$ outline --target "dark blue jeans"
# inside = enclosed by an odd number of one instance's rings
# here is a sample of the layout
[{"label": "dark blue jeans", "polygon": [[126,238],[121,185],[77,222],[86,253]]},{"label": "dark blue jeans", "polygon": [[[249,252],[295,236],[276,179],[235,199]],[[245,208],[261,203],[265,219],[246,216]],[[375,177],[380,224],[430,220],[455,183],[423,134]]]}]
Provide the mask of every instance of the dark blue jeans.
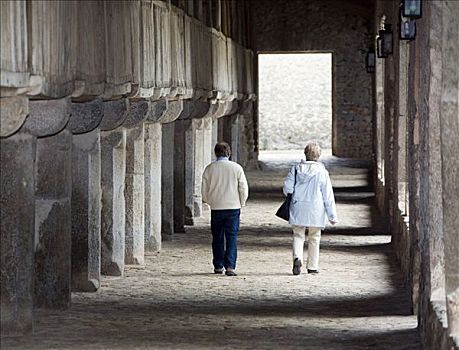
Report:
[{"label": "dark blue jeans", "polygon": [[211,229],[213,238],[212,242],[213,260],[214,268],[236,269],[237,251],[237,239],[240,221],[240,209],[230,209],[226,210],[211,210]]}]

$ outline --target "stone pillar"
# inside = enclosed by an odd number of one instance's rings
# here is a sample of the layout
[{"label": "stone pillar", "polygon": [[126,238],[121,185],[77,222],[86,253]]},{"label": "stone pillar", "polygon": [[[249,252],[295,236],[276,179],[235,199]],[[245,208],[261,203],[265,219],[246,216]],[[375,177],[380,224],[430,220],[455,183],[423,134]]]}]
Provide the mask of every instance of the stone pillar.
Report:
[{"label": "stone pillar", "polygon": [[[212,138],[213,128],[213,121],[212,117],[208,117],[203,119],[203,171],[212,161],[214,157],[214,153],[213,150],[214,146]],[[209,211],[210,207],[206,203],[202,203],[202,208],[203,212]],[[202,180],[202,173],[201,175],[201,182]]]},{"label": "stone pillar", "polygon": [[194,172],[193,181],[193,217],[200,217],[202,213],[202,199],[201,188],[202,176],[204,168],[204,121],[201,119],[193,119],[194,139],[194,163],[193,168]]},{"label": "stone pillar", "polygon": [[29,116],[23,127],[24,130],[38,137],[36,146],[35,165],[35,259],[34,306],[55,309],[64,309],[70,306],[71,294],[71,183],[71,158],[72,142],[70,130],[62,129],[67,125],[70,114],[70,106],[68,98],[59,100],[53,100],[33,101],[29,102]]},{"label": "stone pillar", "polygon": [[100,130],[98,129],[88,133],[73,135],[72,166],[72,291],[79,292],[96,292],[100,286],[101,260],[101,163]]},{"label": "stone pillar", "polygon": [[[36,144],[36,138],[29,134],[21,132],[0,140],[0,163],[2,168],[0,180],[0,236],[1,262],[0,266],[1,276],[1,336],[19,336],[32,333],[33,303],[34,249],[35,194],[34,171],[34,164]],[[10,115],[5,108],[5,98],[1,98],[1,137],[5,136],[15,129],[20,127],[26,116],[28,107],[26,98],[21,109],[14,114]],[[10,129],[5,128],[9,117],[16,120],[10,120],[11,124],[16,126]]]},{"label": "stone pillar", "polygon": [[195,135],[195,125],[192,119],[182,121],[182,126],[184,129],[184,162],[185,170],[184,168],[185,176],[184,180],[185,204],[185,225],[194,225],[194,195],[195,173]]},{"label": "stone pillar", "polygon": [[163,239],[166,240],[170,239],[174,232],[174,163],[174,153],[175,143],[174,139],[175,129],[175,123],[162,124],[162,131],[161,164],[161,209],[162,207],[161,216],[161,234]]},{"label": "stone pillar", "polygon": [[37,142],[35,174],[36,178],[35,235],[35,307],[57,308],[61,309],[69,307],[71,298],[71,202],[71,147],[72,141],[71,134],[67,129],[54,136],[39,138]]},{"label": "stone pillar", "polygon": [[174,160],[175,150],[175,123],[173,123],[181,114],[183,110],[183,100],[179,100],[175,101],[167,101],[167,106],[159,120],[162,124],[162,139],[161,162],[161,233],[164,240],[170,239],[174,232],[175,228],[175,211],[175,188],[174,184],[175,180],[175,164]]},{"label": "stone pillar", "polygon": [[[214,119],[212,125],[212,151],[213,150],[214,150],[215,144],[220,141],[219,136],[219,119]],[[212,160],[215,160],[216,158],[214,152],[215,151],[213,151],[212,152]]]},{"label": "stone pillar", "polygon": [[120,127],[126,118],[127,104],[127,100],[121,100],[104,102],[104,117],[100,126],[101,130],[101,189],[102,193],[101,200],[101,273],[105,275],[118,276],[122,276],[124,272],[125,248],[125,203],[124,194],[126,162],[126,128]]},{"label": "stone pillar", "polygon": [[459,149],[459,73],[457,67],[457,58],[459,54],[459,45],[457,39],[459,35],[459,28],[457,24],[457,19],[459,15],[459,3],[455,1],[446,1],[441,4],[443,8],[442,57],[442,85],[441,108],[441,142],[442,164],[443,208],[443,225],[445,256],[445,284],[448,319],[448,328],[449,334],[455,335],[459,334],[459,241],[458,237],[459,217],[459,172],[459,159],[458,155]]},{"label": "stone pillar", "polygon": [[174,146],[173,150],[174,154],[173,156],[174,160],[174,233],[184,233],[185,231],[184,227],[185,223],[185,133],[187,128],[185,124],[190,121],[182,120],[176,120],[174,127]]},{"label": "stone pillar", "polygon": [[126,240],[125,247],[125,264],[144,265],[145,230],[145,212],[144,189],[145,185],[144,162],[144,153],[145,149],[144,140],[144,123],[150,111],[150,103],[144,100],[130,102],[126,119],[122,125],[127,128],[126,135],[126,168],[125,191],[125,236]]},{"label": "stone pillar", "polygon": [[229,116],[231,134],[230,137],[230,144],[232,151],[232,157],[231,157],[233,161],[238,162],[240,161],[240,122],[240,118],[239,114],[236,114],[230,117]]},{"label": "stone pillar", "polygon": [[73,133],[72,166],[72,202],[71,206],[72,220],[72,250],[71,259],[72,291],[79,292],[96,292],[100,286],[101,262],[101,164],[100,131],[98,127],[103,117],[103,104],[101,100],[95,100],[88,103],[72,103],[72,115],[68,126]]},{"label": "stone pillar", "polygon": [[213,123],[214,125],[212,118],[207,118],[203,120],[203,162],[204,168],[213,161],[213,149],[215,144],[213,142]]},{"label": "stone pillar", "polygon": [[167,104],[166,100],[157,101],[151,102],[151,108],[145,126],[145,162],[144,166],[145,182],[145,249],[149,251],[161,251],[161,178],[162,166],[161,162],[162,142],[162,128],[159,120],[167,108]]},{"label": "stone pillar", "polygon": [[126,169],[125,190],[126,212],[126,251],[125,260],[126,264],[144,265],[145,220],[144,215],[144,186],[145,182],[144,175],[144,127],[142,123],[141,125],[134,128],[127,129],[126,142]]},{"label": "stone pillar", "polygon": [[[202,208],[202,203],[200,189],[200,180],[202,176],[202,122],[201,118],[205,116],[209,111],[210,106],[209,103],[202,101],[186,101],[186,107],[179,118],[183,120],[184,136],[184,152],[185,160],[183,164],[185,165],[185,180],[184,184],[185,198],[185,225],[194,225],[194,218],[196,213],[201,214]],[[198,132],[198,126],[201,130]],[[199,184],[197,189],[197,181]]]}]

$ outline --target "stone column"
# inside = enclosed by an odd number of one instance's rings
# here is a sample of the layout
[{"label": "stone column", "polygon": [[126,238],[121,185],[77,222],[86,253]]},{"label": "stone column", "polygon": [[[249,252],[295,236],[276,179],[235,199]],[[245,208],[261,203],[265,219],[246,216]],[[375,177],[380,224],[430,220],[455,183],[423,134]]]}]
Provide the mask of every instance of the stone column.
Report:
[{"label": "stone column", "polygon": [[145,185],[144,162],[144,153],[145,149],[144,140],[144,123],[150,111],[150,104],[147,100],[130,101],[127,117],[123,124],[127,128],[126,135],[126,168],[125,191],[125,236],[126,240],[125,247],[125,264],[144,265],[145,230],[145,212],[144,189]]},{"label": "stone column", "polygon": [[96,292],[100,286],[101,262],[101,162],[100,131],[98,127],[103,117],[104,106],[101,100],[95,100],[88,103],[72,103],[72,113],[68,127],[73,133],[72,142],[72,202],[71,206],[72,220],[72,251],[71,258],[72,292]]},{"label": "stone column", "polygon": [[186,120],[176,120],[174,127],[174,156],[173,154],[174,162],[174,233],[184,233],[185,231],[184,227],[185,223],[185,156],[185,133],[187,128],[187,124],[191,124],[191,122]]},{"label": "stone column", "polygon": [[175,152],[175,125],[174,121],[179,117],[183,110],[183,103],[182,99],[177,101],[167,101],[167,107],[160,120],[162,124],[162,136],[161,159],[161,234],[163,239],[166,240],[170,239],[174,232],[174,220],[175,194],[174,190],[175,168],[174,156]]},{"label": "stone column", "polygon": [[187,101],[187,105],[189,110],[187,115],[183,114],[180,118],[184,119],[185,137],[185,189],[185,225],[194,225],[194,216],[201,216],[202,206],[202,202],[200,190],[203,167],[202,152],[203,145],[202,126],[202,118],[208,114],[210,109],[210,104],[205,101]]},{"label": "stone column", "polygon": [[145,162],[144,166],[145,182],[145,249],[149,251],[161,251],[161,176],[162,166],[161,162],[162,142],[162,128],[159,122],[160,118],[164,113],[167,107],[166,100],[157,101],[151,102],[151,108],[145,126]]},{"label": "stone column", "polygon": [[73,135],[72,166],[72,291],[79,292],[96,292],[100,286],[101,260],[101,163],[100,130],[96,129],[88,133]]},{"label": "stone column", "polygon": [[29,116],[22,128],[28,132],[38,137],[36,149],[35,165],[35,257],[34,306],[55,309],[64,309],[70,307],[71,293],[71,182],[71,157],[72,143],[71,132],[64,128],[68,122],[70,114],[70,105],[68,99],[55,100],[29,101]]},{"label": "stone column", "polygon": [[442,85],[441,108],[441,142],[442,164],[443,208],[443,225],[445,256],[445,278],[449,334],[459,334],[459,242],[458,236],[459,218],[459,172],[459,159],[458,155],[459,149],[459,75],[457,67],[457,58],[459,54],[459,46],[457,38],[459,37],[459,28],[457,24],[457,19],[459,15],[459,3],[455,1],[446,1],[442,3],[443,8],[442,57]]},{"label": "stone column", "polygon": [[184,171],[184,179],[185,209],[185,225],[194,225],[194,195],[195,173],[195,131],[196,133],[195,126],[192,119],[182,121],[182,126],[184,130],[184,161],[183,163],[185,168]]},{"label": "stone column", "polygon": [[203,166],[204,168],[213,161],[213,150],[215,143],[214,145],[212,137],[213,135],[213,124],[214,124],[212,119],[211,117],[209,118],[205,118],[203,121]]},{"label": "stone column", "polygon": [[229,117],[231,128],[231,141],[230,145],[232,150],[232,157],[231,157],[233,161],[238,162],[240,161],[240,122],[240,118],[239,114],[236,114],[230,117]]},{"label": "stone column", "polygon": [[[214,158],[214,150],[213,152],[214,144],[212,139],[213,127],[213,121],[212,117],[203,118],[203,170],[211,163]],[[202,210],[203,212],[211,210],[207,203],[202,203]],[[202,184],[202,173],[201,175],[201,182]],[[201,189],[201,184],[199,188]]]},{"label": "stone column", "polygon": [[[219,136],[219,121],[218,119],[214,119],[212,125],[212,137],[211,135],[212,141],[212,149],[214,149],[216,143],[220,141]],[[212,160],[215,160],[216,158],[214,152],[212,152]]]},{"label": "stone column", "polygon": [[127,106],[127,101],[123,99],[121,100],[104,102],[104,117],[100,126],[101,130],[101,189],[102,193],[101,200],[101,273],[105,275],[118,276],[122,276],[124,272],[125,248],[125,203],[124,194],[126,162],[126,128],[120,127],[126,118]]},{"label": "stone column", "polygon": [[23,132],[15,133],[22,125],[28,113],[28,99],[24,97],[0,98],[1,111],[0,136],[0,163],[2,167],[0,179],[0,237],[1,261],[0,265],[1,277],[1,337],[31,334],[32,330],[33,306],[34,244],[35,197],[34,166],[36,140],[34,136]]},{"label": "stone column", "polygon": [[204,168],[204,123],[203,119],[193,119],[194,139],[194,163],[193,167],[194,171],[193,182],[193,217],[200,217],[202,213],[202,199],[201,188],[202,176]]},{"label": "stone column", "polygon": [[174,150],[175,144],[174,139],[175,129],[174,127],[175,123],[162,124],[162,136],[161,159],[161,233],[163,240],[170,240],[174,232],[174,155]]}]

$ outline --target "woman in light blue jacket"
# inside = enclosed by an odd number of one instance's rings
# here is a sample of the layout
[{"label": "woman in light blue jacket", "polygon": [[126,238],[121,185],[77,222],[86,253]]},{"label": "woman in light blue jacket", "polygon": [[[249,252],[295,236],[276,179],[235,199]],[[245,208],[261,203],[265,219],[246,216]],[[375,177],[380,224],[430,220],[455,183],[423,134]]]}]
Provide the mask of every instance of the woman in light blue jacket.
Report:
[{"label": "woman in light blue jacket", "polygon": [[325,226],[327,217],[333,226],[338,221],[334,196],[329,174],[323,164],[318,162],[321,152],[320,146],[314,142],[309,142],[305,148],[306,161],[302,160],[299,164],[294,165],[291,169],[284,183],[283,191],[285,195],[293,193],[292,199],[290,205],[289,222],[292,226],[293,232],[293,275],[299,275],[303,264],[303,253],[305,237],[305,229],[308,228],[308,256],[307,269],[308,273],[318,273],[319,254],[319,250],[321,231]]}]

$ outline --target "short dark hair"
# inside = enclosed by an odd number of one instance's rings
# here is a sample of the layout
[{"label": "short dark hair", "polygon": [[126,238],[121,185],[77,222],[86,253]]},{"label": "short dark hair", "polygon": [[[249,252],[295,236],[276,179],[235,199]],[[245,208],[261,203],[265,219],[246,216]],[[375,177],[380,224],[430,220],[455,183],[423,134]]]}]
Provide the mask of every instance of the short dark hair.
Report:
[{"label": "short dark hair", "polygon": [[224,142],[218,142],[215,146],[214,150],[216,157],[230,157],[231,153],[231,149],[228,143]]}]

